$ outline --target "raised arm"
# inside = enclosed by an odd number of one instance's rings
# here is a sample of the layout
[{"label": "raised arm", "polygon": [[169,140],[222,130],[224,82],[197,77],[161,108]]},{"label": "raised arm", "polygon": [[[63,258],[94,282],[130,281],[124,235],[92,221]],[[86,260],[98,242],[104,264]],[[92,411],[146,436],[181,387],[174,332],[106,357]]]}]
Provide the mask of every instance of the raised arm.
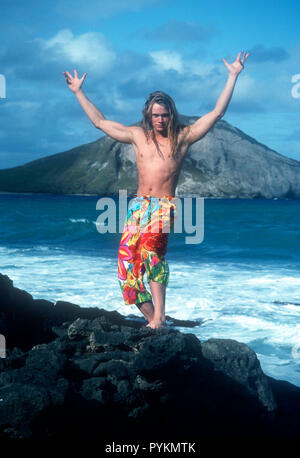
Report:
[{"label": "raised arm", "polygon": [[229,72],[228,78],[224,89],[220,95],[218,99],[214,109],[210,112],[203,116],[190,126],[188,128],[186,139],[186,141],[190,144],[194,143],[202,137],[212,128],[216,121],[217,121],[223,117],[226,111],[232,96],[235,85],[239,74],[245,66],[243,65],[249,54],[244,53],[241,61],[240,62],[241,51],[237,57],[235,61],[230,65],[224,58],[222,59],[227,68]]},{"label": "raised arm", "polygon": [[125,126],[119,123],[110,120],[106,120],[102,112],[97,108],[94,105],[88,98],[83,91],[81,87],[85,78],[87,74],[86,72],[80,79],[78,76],[76,69],[74,71],[74,77],[68,72],[63,72],[67,83],[71,91],[76,95],[77,99],[85,112],[95,127],[101,130],[109,136],[120,142],[129,143],[133,143],[133,128]]}]

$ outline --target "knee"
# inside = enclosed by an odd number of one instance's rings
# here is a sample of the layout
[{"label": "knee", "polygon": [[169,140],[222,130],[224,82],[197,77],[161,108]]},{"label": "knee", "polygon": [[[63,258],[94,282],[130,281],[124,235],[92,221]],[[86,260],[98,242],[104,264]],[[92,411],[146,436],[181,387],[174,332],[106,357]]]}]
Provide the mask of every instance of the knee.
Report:
[{"label": "knee", "polygon": [[167,262],[163,259],[164,260],[161,260],[155,264],[149,266],[149,269],[147,269],[148,277],[148,281],[152,281],[160,283],[166,286],[168,285],[169,277],[169,266]]}]

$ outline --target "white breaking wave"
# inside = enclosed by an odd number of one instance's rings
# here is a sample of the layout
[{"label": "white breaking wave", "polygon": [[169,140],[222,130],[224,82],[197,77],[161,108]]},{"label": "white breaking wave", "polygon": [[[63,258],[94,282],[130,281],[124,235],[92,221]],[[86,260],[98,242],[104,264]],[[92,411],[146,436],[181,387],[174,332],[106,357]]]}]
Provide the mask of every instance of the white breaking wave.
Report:
[{"label": "white breaking wave", "polygon": [[83,218],[76,219],[72,218],[69,218],[69,222],[70,221],[74,223],[88,223],[91,222],[87,219]]}]

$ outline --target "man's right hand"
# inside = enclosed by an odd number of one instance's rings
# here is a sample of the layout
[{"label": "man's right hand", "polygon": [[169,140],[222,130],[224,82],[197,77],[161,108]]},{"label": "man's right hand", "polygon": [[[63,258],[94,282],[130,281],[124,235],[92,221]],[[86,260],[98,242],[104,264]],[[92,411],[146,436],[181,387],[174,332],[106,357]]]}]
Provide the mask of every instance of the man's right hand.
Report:
[{"label": "man's right hand", "polygon": [[68,72],[63,72],[63,73],[66,79],[66,81],[71,91],[75,93],[79,91],[87,74],[88,73],[84,73],[84,74],[80,80],[78,77],[77,71],[78,70],[74,69],[74,77]]}]

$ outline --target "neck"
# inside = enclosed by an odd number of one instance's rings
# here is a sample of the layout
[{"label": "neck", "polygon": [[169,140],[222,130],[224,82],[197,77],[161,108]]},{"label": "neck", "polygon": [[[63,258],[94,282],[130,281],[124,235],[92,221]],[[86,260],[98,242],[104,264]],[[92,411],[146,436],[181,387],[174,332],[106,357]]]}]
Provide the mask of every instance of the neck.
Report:
[{"label": "neck", "polygon": [[156,139],[158,140],[162,139],[166,139],[168,138],[168,134],[167,130],[161,131],[157,131],[153,129],[152,132]]}]

